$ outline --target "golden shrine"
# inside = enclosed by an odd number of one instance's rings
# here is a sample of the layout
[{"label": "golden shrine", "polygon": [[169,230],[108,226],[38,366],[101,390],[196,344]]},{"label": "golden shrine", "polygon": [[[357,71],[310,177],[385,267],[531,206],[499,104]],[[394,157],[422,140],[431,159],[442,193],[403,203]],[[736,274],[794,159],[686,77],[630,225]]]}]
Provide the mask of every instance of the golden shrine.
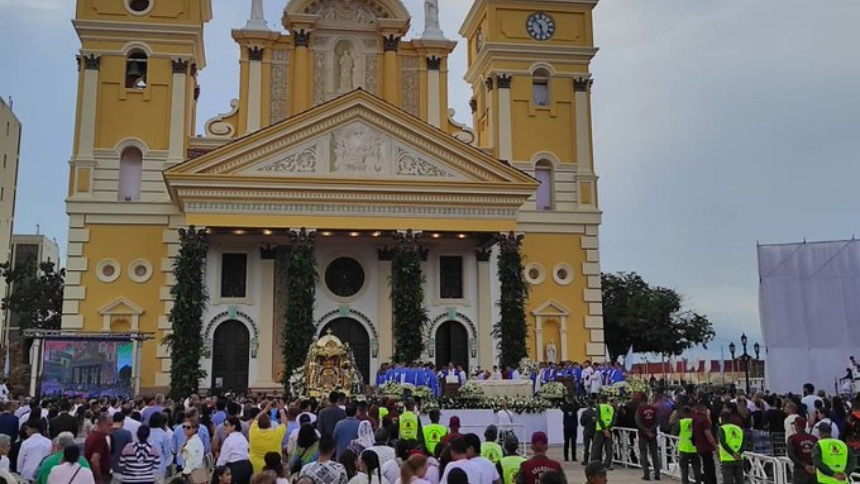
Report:
[{"label": "golden shrine", "polygon": [[304,367],[304,374],[309,396],[316,397],[323,397],[333,390],[337,390],[349,395],[353,393],[360,393],[362,382],[362,376],[356,369],[355,359],[349,344],[343,342],[330,331],[309,346],[308,355]]}]

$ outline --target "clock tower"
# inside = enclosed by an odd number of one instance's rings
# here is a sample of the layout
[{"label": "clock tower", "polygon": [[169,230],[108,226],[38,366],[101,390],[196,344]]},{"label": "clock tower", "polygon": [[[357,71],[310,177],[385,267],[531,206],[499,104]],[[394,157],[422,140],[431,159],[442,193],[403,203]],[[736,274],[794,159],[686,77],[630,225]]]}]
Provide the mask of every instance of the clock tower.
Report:
[{"label": "clock tower", "polygon": [[598,202],[592,148],[590,93],[592,82],[588,66],[596,51],[593,41],[592,12],[598,0],[476,0],[459,32],[468,43],[468,67],[466,78],[474,90],[471,105],[478,144],[497,158],[534,176],[541,184],[533,197],[520,208],[517,227],[524,233],[525,277],[531,286],[528,314],[531,350],[538,360],[545,360],[546,350],[561,341],[561,359],[582,360],[601,360],[604,352],[598,233],[601,217]]}]

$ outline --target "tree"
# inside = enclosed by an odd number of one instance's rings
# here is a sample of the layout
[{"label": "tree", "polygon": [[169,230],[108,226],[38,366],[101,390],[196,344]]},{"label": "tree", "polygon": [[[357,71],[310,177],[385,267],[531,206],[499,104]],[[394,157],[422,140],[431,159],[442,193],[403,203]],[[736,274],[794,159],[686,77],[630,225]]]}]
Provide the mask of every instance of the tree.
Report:
[{"label": "tree", "polygon": [[424,288],[425,278],[421,269],[421,256],[420,234],[413,234],[411,230],[395,236],[396,246],[393,254],[390,282],[390,297],[392,305],[394,349],[394,361],[409,366],[413,365],[420,359],[424,349],[423,335],[429,320],[427,309],[424,304]]},{"label": "tree", "polygon": [[290,236],[290,247],[278,247],[278,256],[279,277],[285,278],[286,296],[286,306],[283,314],[282,329],[282,356],[284,367],[282,383],[289,392],[289,380],[295,370],[303,367],[308,354],[308,349],[314,340],[315,330],[314,310],[315,306],[315,291],[318,280],[318,275],[314,253],[314,232],[308,232],[303,228],[299,231],[291,231]]},{"label": "tree", "polygon": [[677,356],[693,346],[705,344],[713,340],[715,333],[712,325],[706,316],[682,308],[683,297],[673,289],[651,286],[636,273],[619,272],[614,274],[602,274],[603,311],[605,336],[610,355],[614,359],[626,353],[631,344],[636,352],[650,352]]},{"label": "tree", "polygon": [[11,291],[2,301],[2,310],[15,314],[21,329],[59,329],[61,325],[65,269],[55,271],[53,262],[43,262],[37,265],[36,259],[32,258],[14,267],[9,262],[0,264],[2,275]]},{"label": "tree", "polygon": [[526,344],[528,327],[525,310],[528,297],[528,286],[524,278],[521,248],[523,236],[512,233],[498,237],[500,251],[498,262],[497,273],[500,283],[500,299],[498,303],[500,310],[500,320],[495,323],[492,334],[498,339],[499,362],[502,368],[517,368],[522,358],[528,356],[527,343]]},{"label": "tree", "polygon": [[197,392],[200,380],[206,376],[206,372],[201,368],[200,361],[203,344],[202,327],[203,313],[208,302],[208,297],[204,281],[204,273],[208,248],[207,234],[204,229],[196,229],[192,226],[187,230],[183,229],[179,230],[181,244],[178,257],[174,261],[174,274],[177,282],[170,290],[175,302],[169,316],[173,332],[163,340],[169,346],[171,353],[171,398],[180,399]]}]

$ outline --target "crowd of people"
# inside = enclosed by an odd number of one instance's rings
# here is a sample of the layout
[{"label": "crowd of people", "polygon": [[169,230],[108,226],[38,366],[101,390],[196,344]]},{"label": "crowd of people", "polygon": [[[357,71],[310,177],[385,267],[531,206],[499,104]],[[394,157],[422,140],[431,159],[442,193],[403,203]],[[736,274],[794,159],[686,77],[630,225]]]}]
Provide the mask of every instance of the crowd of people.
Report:
[{"label": "crowd of people", "polygon": [[377,371],[375,382],[378,387],[388,382],[403,383],[428,387],[434,395],[439,396],[445,383],[462,385],[468,380],[532,380],[535,393],[546,383],[563,379],[571,381],[578,395],[597,395],[602,388],[623,381],[625,376],[624,368],[619,364],[600,363],[564,361],[560,363],[546,361],[538,363],[533,369],[514,369],[509,367],[504,369],[494,365],[491,369],[476,368],[473,372],[466,372],[461,364],[450,363],[445,367],[436,368],[430,363],[408,366],[384,362]]},{"label": "crowd of people", "polygon": [[[534,432],[524,444],[512,433],[501,434],[493,424],[481,435],[460,432],[460,419],[452,416],[445,426],[440,423],[440,410],[430,409],[429,424],[422,424],[415,401],[350,399],[342,393],[332,392],[323,403],[312,399],[199,397],[194,395],[180,402],[171,402],[160,395],[125,402],[114,399],[64,399],[39,402],[27,399],[6,402],[0,417],[0,479],[10,484],[19,479],[40,484],[177,483],[336,484],[563,484],[567,481],[561,464],[547,456],[549,442],[545,432]],[[605,470],[596,462],[587,469],[591,484],[605,483]]]}]

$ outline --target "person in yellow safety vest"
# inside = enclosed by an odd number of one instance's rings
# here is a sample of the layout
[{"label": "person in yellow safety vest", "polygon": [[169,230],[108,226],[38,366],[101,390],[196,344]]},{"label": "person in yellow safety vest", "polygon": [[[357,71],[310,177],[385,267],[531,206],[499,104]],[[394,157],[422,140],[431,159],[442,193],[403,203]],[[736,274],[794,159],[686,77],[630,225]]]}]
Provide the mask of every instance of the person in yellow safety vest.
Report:
[{"label": "person in yellow safety vest", "polygon": [[598,400],[597,413],[595,420],[595,434],[593,438],[591,457],[591,461],[603,461],[605,467],[610,470],[612,469],[613,452],[612,431],[616,423],[616,412],[614,406],[608,402],[606,395],[601,395]]},{"label": "person in yellow safety vest", "polygon": [[496,426],[491,424],[485,430],[484,434],[485,440],[481,445],[481,456],[487,459],[495,465],[501,460],[504,454],[501,446],[497,443],[498,435],[498,430]]},{"label": "person in yellow safety vest", "polygon": [[744,478],[743,454],[744,445],[744,432],[742,428],[731,423],[731,414],[729,410],[723,410],[720,415],[719,442],[718,450],[723,484],[744,484]]},{"label": "person in yellow safety vest", "polygon": [[426,448],[430,455],[435,455],[435,451],[436,447],[448,433],[448,429],[439,423],[440,417],[440,412],[437,408],[429,411],[430,424],[423,427],[423,434]]},{"label": "person in yellow safety vest", "polygon": [[818,425],[819,439],[813,450],[812,456],[818,484],[843,484],[848,482],[848,478],[855,469],[856,465],[856,456],[849,449],[845,443],[840,440],[832,438],[832,426],[826,422]]},{"label": "person in yellow safety vest", "polygon": [[399,416],[398,421],[399,438],[402,440],[415,440],[423,443],[424,439],[423,432],[421,426],[420,420],[414,411],[415,407],[415,402],[410,399],[405,402],[405,411]]},{"label": "person in yellow safety vest", "polygon": [[518,454],[519,442],[515,434],[510,433],[505,436],[504,445],[505,456],[496,464],[497,471],[502,478],[502,484],[515,484],[522,464],[527,459]]},{"label": "person in yellow safety vest", "polygon": [[702,482],[702,478],[701,461],[693,441],[693,428],[692,409],[686,405],[679,411],[679,420],[675,425],[674,434],[678,435],[679,439],[678,444],[679,462],[682,484],[690,484],[689,477],[689,468],[692,466],[695,484]]}]

